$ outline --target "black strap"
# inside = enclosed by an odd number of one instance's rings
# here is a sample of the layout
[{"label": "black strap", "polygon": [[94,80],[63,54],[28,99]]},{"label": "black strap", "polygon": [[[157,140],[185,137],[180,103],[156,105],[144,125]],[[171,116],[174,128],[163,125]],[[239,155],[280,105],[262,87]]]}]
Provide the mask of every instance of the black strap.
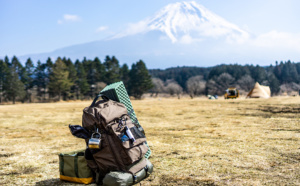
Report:
[{"label": "black strap", "polygon": [[106,96],[102,94],[100,94],[96,96],[93,101],[91,105],[89,106],[92,107],[93,107],[100,96],[101,97],[103,98],[101,99],[108,100],[110,99]]},{"label": "black strap", "polygon": [[78,156],[77,153],[74,157],[74,169],[76,177],[79,178],[78,173]]},{"label": "black strap", "polygon": [[59,165],[60,167],[60,171],[61,175],[64,175],[64,158],[61,154],[59,155],[60,161]]},{"label": "black strap", "polygon": [[133,179],[133,183],[134,185],[137,180],[137,176],[133,174],[132,173]]},{"label": "black strap", "polygon": [[93,101],[91,105],[91,107],[93,107],[100,96],[100,94],[96,96]]},{"label": "black strap", "polygon": [[147,175],[148,171],[148,166],[147,164],[144,168]]}]

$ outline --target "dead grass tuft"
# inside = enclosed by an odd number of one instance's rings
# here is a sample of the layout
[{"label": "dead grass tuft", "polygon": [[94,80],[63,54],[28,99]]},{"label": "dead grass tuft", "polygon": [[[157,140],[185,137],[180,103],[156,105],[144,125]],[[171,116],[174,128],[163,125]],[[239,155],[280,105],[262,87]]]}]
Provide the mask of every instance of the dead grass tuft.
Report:
[{"label": "dead grass tuft", "polygon": [[[154,173],[141,184],[144,185],[300,185],[300,153],[299,149],[300,133],[299,97],[276,97],[269,99],[208,100],[201,98],[190,99],[186,98],[180,99],[161,98],[138,100],[131,101],[139,120],[146,132],[147,140],[152,152],[150,160],[154,165]],[[73,137],[69,131],[68,124],[81,124],[82,109],[90,104],[89,100],[84,102],[68,102],[32,104],[4,105],[0,106],[0,126],[1,130],[0,143],[0,185],[70,185],[70,183],[59,181],[58,160],[58,153],[72,151],[86,148],[83,140]]]}]

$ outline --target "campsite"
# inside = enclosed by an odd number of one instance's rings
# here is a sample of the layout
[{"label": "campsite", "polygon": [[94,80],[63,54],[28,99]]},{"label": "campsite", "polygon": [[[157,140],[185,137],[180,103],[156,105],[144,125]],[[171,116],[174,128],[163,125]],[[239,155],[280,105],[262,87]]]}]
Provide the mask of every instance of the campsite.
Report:
[{"label": "campsite", "polygon": [[[180,99],[174,98],[148,98],[141,100],[132,100],[132,104],[141,124],[145,130],[148,143],[152,152],[150,159],[154,166],[154,172],[145,180],[140,185],[296,185],[300,184],[300,168],[299,164],[300,160],[300,121],[299,108],[300,97],[272,97],[268,99],[247,99],[243,98],[231,100],[220,99],[216,100],[210,100],[206,98],[184,98]],[[0,144],[0,185],[76,185],[70,183],[59,181],[58,153],[65,152],[86,148],[83,140],[72,136],[68,128],[69,123],[81,125],[82,109],[91,103],[89,101],[71,101],[67,102],[4,105],[0,106],[0,125],[1,129]]]},{"label": "campsite", "polygon": [[1,13],[0,62],[0,185],[54,185],[129,186],[133,185],[154,186],[193,185],[197,186],[250,185],[300,185],[300,47],[299,0],[258,1],[182,0],[123,1],[75,0],[58,1],[22,0],[0,0]]}]

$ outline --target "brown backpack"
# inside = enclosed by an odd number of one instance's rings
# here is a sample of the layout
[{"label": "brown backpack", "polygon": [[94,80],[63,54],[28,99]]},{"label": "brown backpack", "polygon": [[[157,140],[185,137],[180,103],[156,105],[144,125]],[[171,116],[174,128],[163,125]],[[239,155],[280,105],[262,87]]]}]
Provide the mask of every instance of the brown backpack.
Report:
[{"label": "brown backpack", "polygon": [[[110,100],[102,100],[95,103],[95,100],[91,106],[84,108],[82,119],[82,126],[91,132],[98,131],[101,135],[100,139],[101,141],[99,150],[91,149],[86,149],[91,151],[85,154],[92,154],[92,157],[87,158],[88,166],[97,173],[99,173],[102,177],[111,171],[120,171],[132,173],[133,175],[144,168],[148,162],[143,158],[148,149],[146,145],[146,138],[144,134],[138,130],[138,129],[131,121],[128,115],[126,107],[121,103]],[[129,129],[132,136],[127,135]]]}]

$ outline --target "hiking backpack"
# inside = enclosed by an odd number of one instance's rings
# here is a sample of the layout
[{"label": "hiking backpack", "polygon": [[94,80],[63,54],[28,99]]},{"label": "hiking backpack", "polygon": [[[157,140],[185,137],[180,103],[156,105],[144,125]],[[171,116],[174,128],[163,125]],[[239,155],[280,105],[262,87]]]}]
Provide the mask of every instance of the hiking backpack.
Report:
[{"label": "hiking backpack", "polygon": [[[95,181],[103,179],[106,174],[112,171],[120,171],[130,173],[134,176],[138,172],[146,167],[147,167],[147,162],[144,156],[148,149],[145,136],[132,122],[128,115],[126,107],[121,103],[110,100],[101,100],[96,103],[95,99],[91,106],[84,108],[82,119],[82,126],[91,133],[100,133],[98,137],[100,142],[99,148],[87,148],[85,155],[88,165],[99,178]],[[89,138],[85,141],[89,144]]]}]

